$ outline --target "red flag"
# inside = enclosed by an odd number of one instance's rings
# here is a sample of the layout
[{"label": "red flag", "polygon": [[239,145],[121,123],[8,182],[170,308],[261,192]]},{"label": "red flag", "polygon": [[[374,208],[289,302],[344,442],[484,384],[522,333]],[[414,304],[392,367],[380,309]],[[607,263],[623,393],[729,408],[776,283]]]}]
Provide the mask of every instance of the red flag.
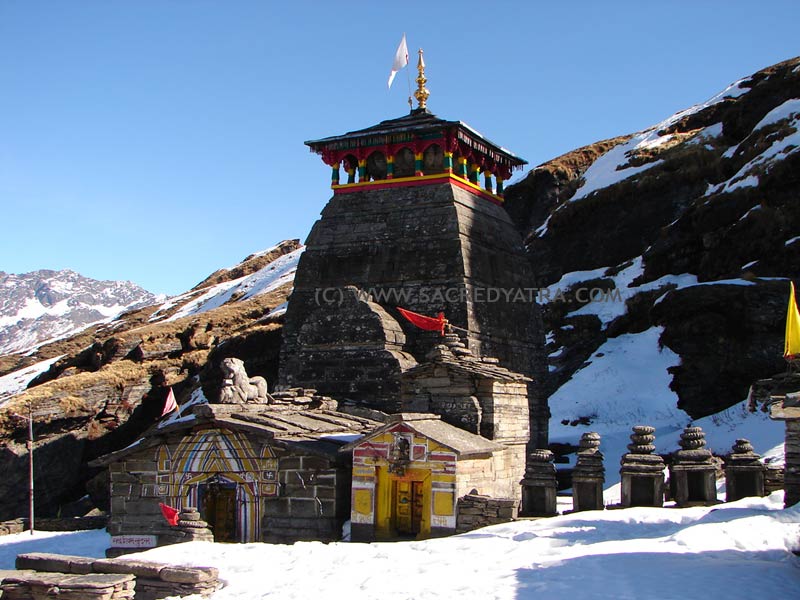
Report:
[{"label": "red flag", "polygon": [[444,335],[445,326],[448,322],[444,317],[444,315],[441,311],[436,318],[426,316],[398,307],[397,308],[400,314],[413,324],[421,329],[431,331],[439,331],[441,335]]},{"label": "red flag", "polygon": [[175,398],[172,388],[170,387],[161,416],[161,418],[174,411],[178,409],[178,405]]},{"label": "red flag", "polygon": [[159,506],[163,515],[166,520],[171,526],[175,526],[178,524],[180,511],[174,508],[163,503],[159,503]]}]

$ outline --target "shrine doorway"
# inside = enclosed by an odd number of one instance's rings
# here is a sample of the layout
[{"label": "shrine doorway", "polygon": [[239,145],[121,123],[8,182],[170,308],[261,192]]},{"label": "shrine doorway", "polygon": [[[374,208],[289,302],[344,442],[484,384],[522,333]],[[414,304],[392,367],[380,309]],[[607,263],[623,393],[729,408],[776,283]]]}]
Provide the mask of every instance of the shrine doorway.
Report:
[{"label": "shrine doorway", "polygon": [[208,523],[214,535],[214,542],[237,542],[237,526],[236,519],[238,511],[236,509],[236,485],[232,483],[223,483],[214,482],[199,485],[200,512],[202,519]]}]

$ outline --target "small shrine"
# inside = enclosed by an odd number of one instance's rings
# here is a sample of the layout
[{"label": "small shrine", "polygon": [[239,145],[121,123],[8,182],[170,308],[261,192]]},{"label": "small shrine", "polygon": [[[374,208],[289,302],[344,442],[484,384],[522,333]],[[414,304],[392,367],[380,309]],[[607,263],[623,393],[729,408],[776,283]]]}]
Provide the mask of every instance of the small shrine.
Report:
[{"label": "small shrine", "polygon": [[580,440],[577,455],[577,461],[572,473],[573,511],[600,510],[604,509],[603,494],[603,486],[605,479],[605,471],[603,463],[603,455],[599,450],[601,438],[599,434],[594,432],[588,432],[583,434]]},{"label": "small shrine", "polygon": [[654,454],[655,428],[650,426],[640,426],[633,427],[633,432],[628,448],[629,452],[622,457],[620,473],[621,477],[621,507],[644,506],[662,507],[664,499],[664,461],[661,456]]},{"label": "small shrine", "polygon": [[[92,461],[91,466],[107,466],[111,474],[111,514],[108,525],[113,554],[133,541],[137,550],[195,539],[207,539],[209,527],[216,542],[289,542],[301,540],[340,540],[342,524],[349,516],[350,459],[338,451],[349,439],[379,426],[379,422],[330,410],[331,399],[316,396],[313,390],[294,390],[272,396],[274,404],[199,404],[184,407],[181,417],[161,421],[128,447]],[[161,514],[160,503],[182,511],[176,525],[170,525]]]},{"label": "small shrine", "polygon": [[[341,453],[353,454],[351,515],[351,539],[355,541],[402,539],[422,539],[456,533],[460,507],[458,498],[479,492],[495,498],[516,498],[518,494],[517,476],[508,464],[507,447],[446,423],[436,414],[401,413],[389,416],[386,424],[342,448]],[[470,506],[468,512],[477,511]]]},{"label": "small shrine", "polygon": [[716,491],[716,466],[711,452],[705,448],[705,435],[701,427],[686,427],[680,437],[679,444],[681,448],[672,455],[672,462],[669,467],[670,479],[670,489],[672,497],[678,507],[702,505],[712,505],[718,503]]},{"label": "small shrine", "polygon": [[737,439],[730,454],[725,460],[726,502],[732,502],[747,497],[761,497],[765,495],[765,466],[761,461],[759,455],[754,452],[754,448],[747,439]]},{"label": "small shrine", "polygon": [[557,502],[556,497],[557,487],[556,470],[553,463],[554,455],[549,449],[539,449],[529,454],[524,478],[520,482],[522,489],[522,501],[520,511],[520,516],[529,516],[548,517],[557,515]]}]

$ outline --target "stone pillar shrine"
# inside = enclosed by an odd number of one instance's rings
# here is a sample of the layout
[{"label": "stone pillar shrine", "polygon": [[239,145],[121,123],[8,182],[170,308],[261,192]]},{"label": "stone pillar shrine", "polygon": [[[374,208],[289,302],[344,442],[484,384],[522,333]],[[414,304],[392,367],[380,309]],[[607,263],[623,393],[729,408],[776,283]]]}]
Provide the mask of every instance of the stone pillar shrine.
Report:
[{"label": "stone pillar shrine", "polygon": [[765,495],[765,466],[760,460],[760,456],[754,452],[754,448],[747,439],[737,439],[732,449],[732,453],[728,456],[725,462],[726,496],[726,502],[732,502],[747,497],[761,497]]},{"label": "stone pillar shrine", "polygon": [[522,487],[522,500],[521,507],[519,512],[520,516],[534,516],[547,517],[557,515],[557,502],[556,498],[557,488],[556,471],[553,462],[554,455],[550,450],[539,449],[529,454],[524,478],[520,483]]},{"label": "stone pillar shrine", "polygon": [[664,462],[660,455],[654,454],[655,446],[653,445],[655,428],[648,426],[635,426],[628,447],[629,452],[622,457],[620,473],[621,477],[621,503],[622,507],[642,506],[662,507],[664,498]]},{"label": "stone pillar shrine", "polygon": [[681,435],[679,444],[682,448],[673,454],[672,463],[669,468],[671,494],[678,507],[701,505],[712,505],[718,503],[716,492],[716,466],[714,462],[712,453],[706,448],[705,435],[701,427],[686,427]]},{"label": "stone pillar shrine", "polygon": [[580,440],[577,455],[577,461],[572,473],[573,507],[573,512],[589,510],[600,510],[604,509],[603,496],[603,489],[605,469],[603,463],[603,454],[599,451],[600,443],[600,434],[593,432],[588,432],[583,434]]}]

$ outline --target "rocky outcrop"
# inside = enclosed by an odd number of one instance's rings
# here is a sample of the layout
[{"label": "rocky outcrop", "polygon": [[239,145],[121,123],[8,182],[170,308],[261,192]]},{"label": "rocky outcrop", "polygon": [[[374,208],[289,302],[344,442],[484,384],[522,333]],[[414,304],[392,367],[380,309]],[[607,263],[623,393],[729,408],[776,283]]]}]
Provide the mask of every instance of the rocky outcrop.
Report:
[{"label": "rocky outcrop", "polygon": [[[507,209],[526,238],[526,245],[541,286],[564,293],[542,309],[551,357],[548,390],[552,392],[572,376],[607,339],[660,326],[664,328],[660,342],[681,356],[681,365],[673,368],[672,388],[679,395],[679,406],[694,418],[714,413],[746,398],[749,383],[783,369],[781,342],[789,279],[800,275],[800,205],[797,201],[800,184],[800,124],[800,59],[791,59],[745,78],[705,103],[690,108],[645,131],[581,148],[533,169],[523,181],[507,190]],[[618,308],[611,310],[585,297],[588,288],[617,293]]]}]

